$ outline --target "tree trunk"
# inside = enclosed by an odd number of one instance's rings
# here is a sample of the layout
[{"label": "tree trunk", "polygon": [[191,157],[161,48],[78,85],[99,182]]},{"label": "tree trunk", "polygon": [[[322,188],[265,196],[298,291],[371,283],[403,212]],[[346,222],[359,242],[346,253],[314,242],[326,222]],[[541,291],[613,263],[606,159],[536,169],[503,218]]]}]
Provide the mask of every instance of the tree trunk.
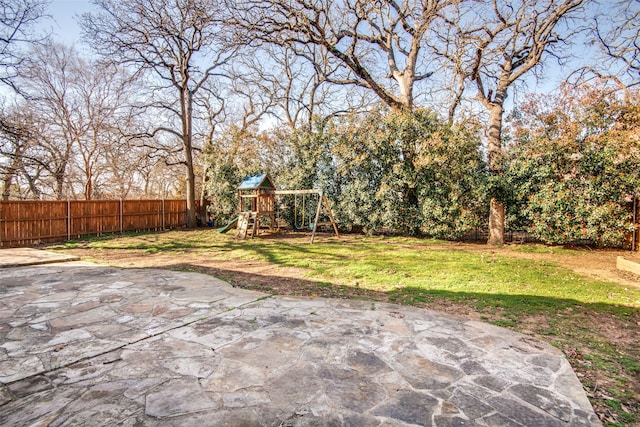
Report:
[{"label": "tree trunk", "polygon": [[24,166],[25,165],[21,165],[21,170],[22,174],[27,180],[32,196],[33,199],[38,200],[40,199],[40,190],[37,188],[35,180],[26,170]]},{"label": "tree trunk", "polygon": [[395,78],[399,86],[400,92],[400,100],[404,108],[408,110],[413,110],[413,87],[414,81],[413,76],[407,75],[397,75]]},{"label": "tree trunk", "polygon": [[207,185],[209,180],[208,173],[208,168],[206,165],[203,169],[202,186],[200,197],[200,216],[202,224],[206,225],[207,221]]},{"label": "tree trunk", "polygon": [[3,181],[3,189],[2,200],[9,200],[11,193],[11,186],[16,175],[21,166],[22,152],[23,152],[20,141],[16,140],[16,145],[10,167],[6,171]]},{"label": "tree trunk", "polygon": [[85,200],[92,200],[93,194],[93,188],[92,175],[93,174],[89,173],[86,176],[86,182],[84,188],[84,192]]},{"label": "tree trunk", "polygon": [[[503,111],[502,105],[493,103],[490,108],[490,119],[488,137],[488,155],[489,173],[491,177],[500,176],[502,172],[503,160],[501,141],[501,135]],[[505,216],[505,207],[502,201],[496,195],[492,195],[490,204],[489,225],[489,232],[488,245],[504,245]]]},{"label": "tree trunk", "polygon": [[187,228],[195,228],[197,224],[196,200],[195,195],[195,177],[193,157],[192,134],[192,123],[193,101],[191,92],[185,85],[181,93],[182,103],[182,124],[183,146],[185,158],[186,174],[187,223]]},{"label": "tree trunk", "polygon": [[64,196],[64,187],[65,173],[66,167],[64,168],[60,168],[56,170],[55,177],[55,190],[56,200],[63,200]]},{"label": "tree trunk", "polygon": [[193,169],[192,153],[190,153],[185,156],[192,158],[187,163],[186,180],[187,202],[187,228],[196,228],[197,224],[196,200],[195,195],[195,175]]},{"label": "tree trunk", "polygon": [[494,197],[490,200],[489,234],[488,244],[498,246],[504,244],[505,211],[504,204],[499,201]]},{"label": "tree trunk", "polygon": [[3,179],[3,189],[2,200],[9,200],[11,192],[11,184],[13,180],[14,173],[13,168],[10,168],[5,174],[4,178]]}]

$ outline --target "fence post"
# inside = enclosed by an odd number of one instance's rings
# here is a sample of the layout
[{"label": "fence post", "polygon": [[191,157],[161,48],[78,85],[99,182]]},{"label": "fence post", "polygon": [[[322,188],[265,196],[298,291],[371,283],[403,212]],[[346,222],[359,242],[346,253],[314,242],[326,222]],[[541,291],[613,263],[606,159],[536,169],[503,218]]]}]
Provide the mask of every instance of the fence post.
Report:
[{"label": "fence post", "polygon": [[119,215],[120,229],[120,233],[123,234],[123,201],[124,200],[120,199],[119,208]]},{"label": "fence post", "polygon": [[165,229],[165,201],[163,197],[162,199],[162,231],[166,230]]},{"label": "fence post", "polygon": [[67,240],[71,240],[71,204],[70,200],[67,200]]}]

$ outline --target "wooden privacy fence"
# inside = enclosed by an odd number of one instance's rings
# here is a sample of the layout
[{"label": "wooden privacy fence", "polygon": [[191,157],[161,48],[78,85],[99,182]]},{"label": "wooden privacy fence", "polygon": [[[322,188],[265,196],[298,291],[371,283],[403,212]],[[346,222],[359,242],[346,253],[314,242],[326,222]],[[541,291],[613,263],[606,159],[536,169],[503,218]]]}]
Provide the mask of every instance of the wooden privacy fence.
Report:
[{"label": "wooden privacy fence", "polygon": [[70,240],[86,235],[101,235],[105,233],[112,233],[130,231],[160,230],[185,227],[187,222],[186,200],[90,200],[88,201],[0,201],[0,246],[5,247],[21,246]]}]

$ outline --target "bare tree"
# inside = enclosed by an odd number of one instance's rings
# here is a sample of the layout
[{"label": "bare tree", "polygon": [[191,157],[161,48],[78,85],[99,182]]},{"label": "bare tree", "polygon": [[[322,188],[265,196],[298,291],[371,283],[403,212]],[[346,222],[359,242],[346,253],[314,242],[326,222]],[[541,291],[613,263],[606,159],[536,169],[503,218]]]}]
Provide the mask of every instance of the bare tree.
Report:
[{"label": "bare tree", "polygon": [[20,112],[20,108],[17,106],[8,111],[3,111],[0,117],[0,170],[2,177],[2,200],[9,200],[13,192],[15,194],[21,192],[18,183],[20,173],[24,167],[25,156],[29,149],[29,145],[32,138],[32,130],[28,122]]},{"label": "bare tree", "polygon": [[[566,23],[570,18],[578,15],[583,4],[590,0],[521,0],[513,1],[496,0],[479,5],[476,1],[458,9],[459,15],[449,17],[449,24],[457,27],[464,51],[452,50],[456,55],[450,54],[449,59],[458,66],[459,72],[475,86],[477,98],[489,114],[487,129],[489,171],[493,182],[498,181],[504,166],[502,138],[503,116],[509,90],[529,72],[541,66],[546,56],[554,56],[560,60],[559,49],[570,41],[572,35],[579,30]],[[499,245],[504,244],[505,210],[498,193],[491,196],[488,244]]]},{"label": "bare tree", "polygon": [[628,86],[640,84],[640,0],[618,0],[606,6],[611,12],[594,19],[595,24],[594,31],[596,38],[607,56],[623,67],[631,80]]},{"label": "bare tree", "polygon": [[332,62],[329,54],[323,48],[313,45],[300,46],[296,49],[286,46],[270,44],[256,50],[256,54],[244,60],[242,66],[251,71],[248,83],[264,93],[270,94],[273,107],[270,112],[287,125],[291,130],[301,127],[311,130],[315,119],[323,119],[363,107],[360,102],[362,97],[353,96],[353,92],[327,82],[338,70],[340,66]]},{"label": "bare tree", "polygon": [[46,163],[48,171],[53,180],[53,194],[56,199],[63,199],[69,189],[68,175],[70,166],[73,161],[73,148],[86,131],[86,122],[82,117],[83,113],[71,87],[75,79],[71,76],[77,76],[78,58],[75,51],[62,45],[56,44],[47,46],[39,46],[32,50],[31,54],[34,60],[21,73],[20,84],[29,99],[29,107],[38,112],[34,122],[38,130],[39,145],[42,160]]},{"label": "bare tree", "polygon": [[108,165],[105,161],[116,146],[120,144],[123,139],[122,134],[131,131],[130,127],[135,125],[132,121],[132,113],[129,104],[132,97],[132,90],[131,77],[119,67],[106,63],[88,63],[81,61],[79,65],[78,74],[75,80],[78,100],[84,113],[83,119],[87,121],[87,133],[79,140],[78,151],[80,155],[84,189],[84,198],[88,200],[94,198],[94,190],[102,186],[110,187],[108,182],[100,183],[100,175],[108,176],[120,173],[114,170],[120,168],[127,169],[132,165],[127,165],[127,159],[120,159],[118,164]]},{"label": "bare tree", "polygon": [[24,47],[40,39],[33,32],[33,27],[36,22],[44,16],[47,0],[3,0],[0,4],[0,82],[17,90],[14,80],[18,73],[18,68],[26,60],[23,51]]},{"label": "bare tree", "polygon": [[28,101],[23,100],[12,106],[5,105],[0,121],[0,139],[2,143],[0,150],[0,161],[4,187],[4,198],[14,197],[38,199],[42,197],[51,197],[55,192],[55,171],[59,168],[61,154],[57,145],[49,146],[46,137],[48,127],[41,113],[36,111]]},{"label": "bare tree", "polygon": [[206,82],[214,76],[220,76],[223,68],[236,53],[223,38],[225,17],[218,0],[133,0],[124,2],[112,0],[92,0],[100,12],[83,15],[81,23],[85,32],[96,50],[106,58],[118,63],[127,65],[148,76],[153,101],[147,106],[160,108],[179,122],[179,127],[155,125],[150,134],[163,133],[180,141],[181,148],[179,161],[185,166],[188,219],[189,227],[196,226],[195,196],[195,170],[194,153],[198,148],[193,139],[194,98]]},{"label": "bare tree", "polygon": [[[163,163],[162,159],[153,155],[157,150],[139,144],[129,136],[143,132],[141,121],[144,120],[135,108],[119,108],[113,110],[113,113],[101,129],[102,139],[107,142],[101,149],[103,166],[100,172],[101,183],[99,185],[100,196],[104,198],[118,198],[125,199],[129,197],[159,197],[162,195],[148,192],[147,171],[155,166]],[[128,86],[129,90],[118,92],[125,98],[131,95],[132,87]],[[125,105],[127,99],[120,99]]]},{"label": "bare tree", "polygon": [[[135,97],[130,89],[130,77],[116,66],[84,61],[73,48],[53,43],[35,47],[30,54],[33,59],[22,71],[18,82],[27,98],[26,107],[34,113],[31,119],[37,136],[35,144],[39,158],[48,173],[41,176],[42,180],[47,174],[53,182],[51,192],[55,198],[80,197],[88,200],[94,198],[94,192],[102,185],[111,185],[105,181],[101,184],[100,179],[111,166],[106,163],[106,154],[122,137],[124,126],[130,126],[128,102]],[[128,160],[122,158],[116,167],[124,166]]]},{"label": "bare tree", "polygon": [[372,90],[386,105],[398,109],[413,109],[415,96],[414,90],[417,83],[427,79],[433,74],[428,57],[425,53],[425,40],[443,12],[459,0],[448,0],[358,1],[324,0],[313,2],[302,0],[235,0],[238,18],[234,22],[242,28],[249,31],[253,43],[264,42],[287,46],[299,51],[301,46],[314,46],[322,48],[343,68],[341,73],[333,71],[323,77],[329,82],[342,85],[355,85]]},{"label": "bare tree", "polygon": [[0,118],[0,169],[2,172],[2,200],[9,200],[11,193],[11,187],[21,163],[22,153],[24,150],[24,141],[27,137],[28,131],[18,124],[13,122],[9,116],[3,114]]}]

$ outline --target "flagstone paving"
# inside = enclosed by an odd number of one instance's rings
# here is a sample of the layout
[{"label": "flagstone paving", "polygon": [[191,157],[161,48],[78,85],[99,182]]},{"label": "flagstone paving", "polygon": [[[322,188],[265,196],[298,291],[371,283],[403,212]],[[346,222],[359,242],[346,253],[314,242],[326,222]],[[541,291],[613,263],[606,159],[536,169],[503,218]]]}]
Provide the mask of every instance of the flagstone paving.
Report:
[{"label": "flagstone paving", "polygon": [[[201,274],[153,269],[122,269],[75,261],[20,266],[13,260],[0,269],[0,426],[123,425],[226,426],[601,426],[580,384],[562,353],[549,345],[505,329],[428,310],[362,301],[279,297],[233,287],[220,280]],[[7,254],[0,250],[0,266]],[[37,257],[48,261],[45,251]]]}]

